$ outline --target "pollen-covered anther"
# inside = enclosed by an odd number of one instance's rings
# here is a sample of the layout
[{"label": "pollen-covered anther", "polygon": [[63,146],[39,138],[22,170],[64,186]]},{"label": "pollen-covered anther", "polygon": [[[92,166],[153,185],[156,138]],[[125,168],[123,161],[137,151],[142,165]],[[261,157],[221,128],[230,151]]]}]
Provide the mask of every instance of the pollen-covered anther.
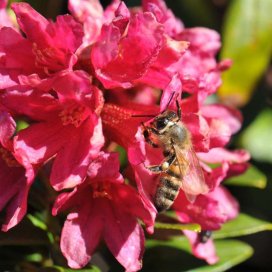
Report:
[{"label": "pollen-covered anther", "polygon": [[66,108],[59,113],[59,117],[60,117],[63,124],[63,125],[67,125],[71,124],[75,126],[75,127],[79,127],[84,120],[85,120],[86,114],[86,108],[83,106],[75,105]]},{"label": "pollen-covered anther", "polygon": [[112,199],[112,196],[110,194],[110,185],[107,183],[100,182],[98,183],[98,182],[93,184],[93,198],[105,198]]},{"label": "pollen-covered anther", "polygon": [[20,167],[20,165],[13,156],[10,151],[7,150],[2,147],[0,147],[0,155],[1,157],[5,162],[8,167]]},{"label": "pollen-covered anther", "polygon": [[44,49],[38,48],[38,47],[36,43],[33,43],[32,47],[32,51],[36,58],[35,59],[35,64],[37,68],[42,68],[46,74],[49,74],[49,69],[48,67],[52,66],[52,64],[53,62],[56,69],[58,65],[62,65],[60,63],[56,62],[55,58],[55,54],[54,49],[49,47],[47,48],[42,48]]}]

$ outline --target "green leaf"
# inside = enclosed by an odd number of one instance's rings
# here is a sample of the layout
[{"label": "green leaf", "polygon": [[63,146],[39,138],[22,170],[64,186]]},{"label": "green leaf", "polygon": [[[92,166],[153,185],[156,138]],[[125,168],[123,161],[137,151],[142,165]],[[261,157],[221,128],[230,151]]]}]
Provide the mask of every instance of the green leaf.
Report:
[{"label": "green leaf", "polygon": [[28,214],[27,217],[35,227],[37,227],[45,231],[47,230],[47,227],[45,223],[38,218],[30,214]]},{"label": "green leaf", "polygon": [[234,237],[252,234],[259,232],[268,230],[272,230],[272,223],[259,219],[256,218],[246,214],[241,213],[237,218],[224,224],[220,230],[213,232],[213,238],[217,239]]},{"label": "green leaf", "polygon": [[189,255],[191,251],[188,241],[185,237],[177,237],[167,241],[149,240],[147,242],[147,248],[144,259],[143,272],[148,271],[164,272],[165,271],[170,272],[185,271],[189,272],[196,271],[216,272],[225,271],[249,258],[253,254],[253,249],[246,243],[235,240],[216,240],[215,243],[217,253],[219,257],[219,262],[214,265],[208,265],[203,261],[199,260],[191,255]]},{"label": "green leaf", "polygon": [[198,224],[180,224],[166,223],[156,222],[155,224],[155,228],[157,229],[161,229],[178,230],[188,230],[196,232],[200,232],[201,230],[201,226]]},{"label": "green leaf", "polygon": [[269,64],[272,50],[272,41],[271,37],[272,33],[272,15],[271,17],[272,4],[272,0],[235,0],[232,1],[226,16],[223,31],[223,46],[221,55],[221,59],[230,58],[233,60],[233,65],[230,70],[223,73],[223,84],[219,92],[219,94],[223,100],[241,106],[247,103],[257,82]]},{"label": "green leaf", "polygon": [[19,131],[24,129],[28,127],[29,125],[26,121],[22,120],[19,120],[18,122],[17,120],[16,129],[18,133]]},{"label": "green leaf", "polygon": [[216,249],[219,259],[219,262],[213,265],[206,265],[195,269],[189,270],[186,271],[188,272],[219,272],[226,271],[238,264],[244,261],[252,256],[253,252],[253,248],[249,245],[243,242],[235,240],[224,240],[220,241],[215,241]]},{"label": "green leaf", "polygon": [[240,144],[250,152],[252,157],[253,158],[258,161],[268,162],[272,163],[272,143],[271,139],[272,131],[272,109],[266,108],[258,114],[256,118],[244,131],[240,138]]},{"label": "green leaf", "polygon": [[255,166],[251,165],[247,170],[246,172],[238,176],[233,177],[228,179],[224,181],[224,184],[236,186],[240,186],[255,187],[260,189],[264,189],[266,186],[267,182],[267,178],[264,173],[263,173],[258,169]]}]

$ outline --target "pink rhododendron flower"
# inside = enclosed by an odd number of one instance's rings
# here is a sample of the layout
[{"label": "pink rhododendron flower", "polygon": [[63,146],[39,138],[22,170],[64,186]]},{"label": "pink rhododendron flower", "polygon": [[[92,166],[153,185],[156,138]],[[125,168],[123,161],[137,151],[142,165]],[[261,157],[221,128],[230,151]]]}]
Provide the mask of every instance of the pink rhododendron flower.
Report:
[{"label": "pink rhododendron flower", "polygon": [[142,229],[137,220],[138,217],[145,223],[151,232],[154,218],[145,207],[138,193],[131,187],[125,184],[123,178],[119,173],[119,163],[117,154],[113,154],[101,153],[99,157],[91,163],[88,172],[88,178],[71,192],[62,194],[57,198],[52,214],[56,214],[61,210],[67,209],[71,210],[64,225],[61,237],[61,249],[68,262],[69,266],[73,268],[79,268],[85,266],[89,261],[101,238],[103,238],[108,247],[115,257],[126,269],[126,271],[136,271],[140,269],[144,246],[144,234]]},{"label": "pink rhododendron flower", "polygon": [[[11,28],[2,28],[0,31],[0,77],[1,81],[0,88],[5,88],[17,85],[20,81],[20,75],[33,77],[33,74],[37,74],[35,78],[44,78],[55,72],[67,69],[71,69],[78,59],[75,54],[82,42],[83,34],[82,26],[78,23],[69,15],[58,16],[55,23],[49,21],[37,12],[27,3],[15,3],[11,5],[15,13],[20,28],[26,36],[25,38]],[[24,84],[26,84],[27,78],[24,78]]]},{"label": "pink rhododendron flower", "polygon": [[[85,178],[88,166],[90,162],[98,153],[104,142],[104,138],[102,134],[101,121],[97,115],[96,110],[101,107],[99,99],[99,89],[92,85],[87,75],[82,72],[75,72],[59,76],[54,82],[52,86],[58,94],[58,99],[48,93],[40,94],[32,90],[9,90],[3,97],[3,103],[12,109],[31,118],[36,121],[26,129],[19,132],[15,139],[14,145],[15,153],[18,157],[23,165],[39,165],[44,163],[49,159],[56,155],[51,174],[51,182],[55,189],[71,188],[81,182]],[[69,83],[68,87],[63,83]]]},{"label": "pink rhododendron flower", "polygon": [[[138,82],[148,82],[155,86],[165,85],[170,79],[171,75],[168,75],[165,68],[178,61],[188,46],[188,43],[184,42],[175,41],[170,38],[164,30],[164,26],[157,21],[153,13],[149,12],[130,12],[122,2],[116,12],[116,16],[111,23],[103,26],[101,34],[97,43],[92,47],[91,58],[96,75],[106,88],[114,88],[119,87],[126,88],[130,88]],[[159,72],[163,79],[163,83],[160,84],[160,79],[155,84],[154,75]]]}]

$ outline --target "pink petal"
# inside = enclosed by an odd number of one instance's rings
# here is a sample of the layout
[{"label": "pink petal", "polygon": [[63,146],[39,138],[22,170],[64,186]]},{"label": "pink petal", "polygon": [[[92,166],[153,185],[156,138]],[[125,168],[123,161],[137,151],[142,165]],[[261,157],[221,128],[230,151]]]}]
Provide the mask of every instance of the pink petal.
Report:
[{"label": "pink petal", "polygon": [[169,9],[167,7],[164,1],[162,0],[146,0],[142,1],[143,10],[151,12],[155,15],[157,20],[164,25],[166,33],[171,37],[175,36],[182,31],[184,27],[182,23],[179,19],[174,16],[173,12]]},{"label": "pink petal", "polygon": [[[80,70],[75,71],[63,72],[57,74],[52,81],[48,80],[48,86],[44,83],[45,86],[49,89],[53,89],[57,92],[59,101],[64,104],[67,101],[72,100],[76,101],[81,104],[85,104],[85,106],[89,108],[93,113],[96,109],[96,102],[95,100],[98,95],[99,89],[95,87],[92,83],[90,75],[84,71]],[[98,105],[101,106],[103,105]]]},{"label": "pink petal", "polygon": [[241,114],[238,110],[223,105],[217,104],[213,104],[211,105],[207,105],[201,108],[201,112],[204,117],[207,118],[216,119],[220,120],[226,124],[229,128],[232,134],[236,133],[241,127],[242,118]]},{"label": "pink petal", "polygon": [[222,165],[211,170],[209,171],[211,172],[204,172],[206,182],[211,190],[213,190],[220,185],[220,184],[227,176],[230,167],[228,163],[222,163]]},{"label": "pink petal", "polygon": [[47,31],[50,36],[50,44],[52,47],[56,47],[62,50],[63,50],[63,52],[67,54],[66,52],[74,53],[80,46],[82,42],[83,34],[83,32],[81,24],[80,24],[74,20],[72,16],[68,15],[60,15],[62,16],[58,16],[55,23],[50,22]]},{"label": "pink petal", "polygon": [[206,120],[200,115],[192,113],[190,114],[185,114],[182,116],[182,120],[190,132],[192,137],[192,142],[194,147],[194,151],[197,152],[201,151],[206,152],[209,148],[210,141],[209,136],[209,127]]},{"label": "pink petal", "polygon": [[5,28],[0,29],[0,53],[1,57],[0,68],[0,75],[1,79],[0,88],[2,89],[17,85],[15,82],[18,82],[18,75],[23,74],[29,74],[35,71],[40,71],[40,69],[35,66],[35,60],[34,55],[32,51],[32,46],[30,42],[22,37],[18,32],[11,28]]},{"label": "pink petal", "polygon": [[202,53],[203,54],[211,55],[215,55],[219,49],[221,45],[220,38],[219,34],[215,31],[207,28],[201,27],[197,27],[193,28],[188,28],[183,30],[177,37],[181,40],[189,41],[190,43],[190,50]]},{"label": "pink petal", "polygon": [[[170,110],[171,106],[171,105],[175,105],[177,97],[181,97],[182,91],[182,85],[179,77],[178,74],[175,74],[168,85],[163,92],[160,103],[160,110],[161,112],[165,110],[166,110],[167,105]],[[170,99],[170,98],[172,98],[171,102]],[[172,95],[175,94],[174,96]]]},{"label": "pink petal", "polygon": [[[74,129],[74,133],[70,134],[69,144],[68,146],[64,145],[62,147],[59,151],[54,162],[52,169],[50,178],[52,186],[57,190],[71,188],[79,184],[83,181],[87,174],[88,167],[90,163],[98,154],[100,150],[104,143],[104,138],[102,134],[102,130],[101,121],[92,121],[89,117],[78,129]],[[67,135],[65,137],[67,140]]]},{"label": "pink petal", "polygon": [[23,218],[26,213],[27,209],[27,202],[28,194],[30,187],[31,184],[25,185],[27,184],[20,184],[20,188],[17,193],[17,194],[7,206],[5,222],[2,226],[2,231],[7,231],[11,228],[17,225]]},{"label": "pink petal", "polygon": [[0,201],[0,210],[2,210],[5,206],[12,198],[17,193],[20,188],[20,185],[25,183],[24,170],[22,167],[18,167],[14,168],[12,167],[8,167],[5,161],[1,158],[0,161],[0,170],[1,168],[0,175],[0,184],[1,188],[5,188],[1,194]]},{"label": "pink petal", "polygon": [[71,205],[72,206],[75,204],[71,201],[69,201],[77,191],[77,187],[75,187],[73,191],[70,193],[62,193],[57,196],[52,209],[52,215],[55,216],[60,212],[63,210],[69,209]]},{"label": "pink petal", "polygon": [[103,8],[98,0],[69,0],[68,5],[69,10],[74,17],[80,22],[84,24],[84,45],[86,45],[94,43],[97,39],[100,33],[103,22]]},{"label": "pink petal", "polygon": [[91,198],[78,208],[78,209],[76,218],[67,219],[62,230],[60,247],[63,254],[67,260],[70,267],[76,269],[84,267],[90,260],[92,255],[100,240],[101,234],[103,227],[104,222],[101,220],[100,211],[100,207],[96,206],[95,202],[90,203]]},{"label": "pink petal", "polygon": [[30,162],[30,164],[38,164],[42,163],[46,161],[58,152],[62,147],[66,145],[69,137],[72,137],[74,131],[72,130],[70,126],[63,126],[59,120],[50,122],[34,124],[23,130],[18,133],[14,140],[14,150],[16,157],[23,165],[28,166]]},{"label": "pink petal", "polygon": [[5,9],[7,7],[8,1],[9,0],[0,0],[0,9]]},{"label": "pink petal", "polygon": [[[31,176],[27,179],[25,175],[25,169],[17,165],[13,167],[8,165],[0,158],[0,187],[3,188],[0,198],[0,210],[6,207],[6,216],[4,222],[2,226],[2,231],[7,231],[19,223],[25,215],[27,206],[27,198],[29,189],[35,176]],[[13,155],[10,153],[11,157]]]},{"label": "pink petal", "polygon": [[14,120],[9,113],[5,111],[6,110],[0,108],[0,142],[2,145],[3,146],[7,148],[9,144],[9,142],[11,138],[14,134],[16,129],[16,124]]},{"label": "pink petal", "polygon": [[108,153],[100,152],[99,156],[90,163],[88,170],[88,177],[91,179],[110,180],[113,182],[123,182],[123,179],[119,173],[120,165],[118,153]]},{"label": "pink petal", "polygon": [[174,204],[174,208],[177,212],[178,216],[182,222],[190,223],[194,222],[200,224],[203,229],[209,230],[213,230],[220,229],[221,225],[227,221],[234,218],[238,215],[239,211],[239,205],[237,201],[225,188],[221,187],[216,187],[213,191],[205,195],[201,195],[197,197],[194,203],[190,203],[186,198],[182,191],[180,191],[179,195]]},{"label": "pink petal", "polygon": [[117,185],[112,185],[114,197],[115,204],[116,206],[120,206],[124,205],[123,210],[124,208],[124,211],[140,219],[146,224],[147,228],[147,229],[151,234],[153,231],[155,218],[157,214],[156,210],[147,205],[137,192],[136,190],[131,187],[124,184],[115,184]]},{"label": "pink petal", "polygon": [[24,87],[17,86],[16,89],[14,86],[13,90],[10,89],[2,95],[2,103],[9,109],[18,114],[22,114],[27,116],[35,120],[50,120],[55,119],[56,115],[58,114],[59,110],[58,100],[57,100],[50,95],[46,94],[41,94],[33,90],[29,90]]},{"label": "pink petal", "polygon": [[109,205],[108,209],[104,209],[103,216],[108,223],[104,225],[104,238],[107,245],[110,250],[115,257],[126,269],[126,271],[137,271],[141,269],[142,265],[141,259],[142,259],[144,248],[144,235],[143,231],[141,227],[138,223],[135,217],[129,214],[119,210],[118,206],[109,207]]},{"label": "pink petal", "polygon": [[188,231],[187,230],[183,232],[187,237],[192,247],[192,252],[196,257],[200,259],[204,259],[207,263],[211,265],[216,263],[218,261],[218,257],[216,254],[216,250],[213,242],[210,238],[206,243],[203,243],[199,242],[198,235],[196,232]]},{"label": "pink petal", "polygon": [[214,148],[209,151],[210,152],[204,153],[198,153],[198,157],[203,161],[210,163],[220,163],[224,162],[241,163],[248,161],[250,158],[250,154],[245,150],[238,150],[230,151],[226,149],[222,148]]},{"label": "pink petal", "polygon": [[[30,40],[35,41],[43,42],[48,43],[43,35],[48,24],[48,22],[45,18],[32,8],[29,4],[25,3],[13,3],[12,6],[13,11],[14,11],[17,18],[17,21],[21,29],[27,36]],[[33,28],[33,25],[35,25],[35,28]]]},{"label": "pink petal", "polygon": [[119,6],[120,6],[121,2],[120,0],[112,0],[110,4],[110,5],[107,6],[104,12],[104,24],[108,24],[112,22],[115,17],[115,13]]}]

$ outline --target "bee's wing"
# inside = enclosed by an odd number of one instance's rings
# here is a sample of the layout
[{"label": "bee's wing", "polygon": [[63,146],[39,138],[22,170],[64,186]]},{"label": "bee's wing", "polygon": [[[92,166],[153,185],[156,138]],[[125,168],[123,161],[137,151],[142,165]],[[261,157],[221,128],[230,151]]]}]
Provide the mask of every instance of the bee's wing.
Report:
[{"label": "bee's wing", "polygon": [[191,149],[193,148],[183,149],[180,148],[176,145],[174,145],[174,148],[176,155],[181,175],[182,173],[182,185],[181,187],[190,202],[194,201],[196,196],[200,194],[204,194],[208,192],[209,189],[207,185],[198,159],[195,152]]}]

